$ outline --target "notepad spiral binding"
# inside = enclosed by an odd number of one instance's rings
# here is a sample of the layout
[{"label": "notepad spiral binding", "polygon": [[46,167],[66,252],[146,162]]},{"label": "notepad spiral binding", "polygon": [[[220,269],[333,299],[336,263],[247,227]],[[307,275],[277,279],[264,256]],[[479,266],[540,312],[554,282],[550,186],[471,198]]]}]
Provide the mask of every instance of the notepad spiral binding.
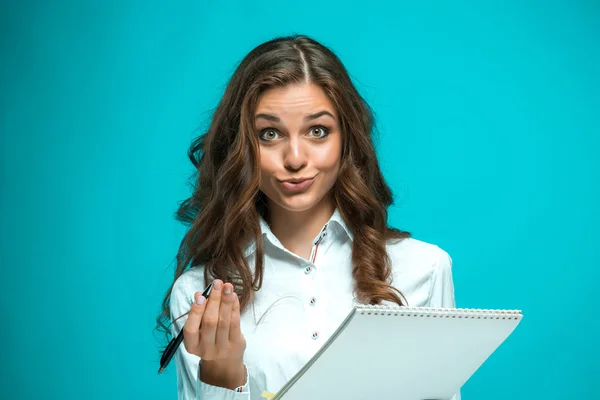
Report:
[{"label": "notepad spiral binding", "polygon": [[406,306],[370,305],[361,305],[357,307],[357,312],[363,315],[401,316],[432,318],[430,317],[476,319],[518,319],[522,317],[522,310],[503,310],[481,309],[449,308],[410,307]]}]

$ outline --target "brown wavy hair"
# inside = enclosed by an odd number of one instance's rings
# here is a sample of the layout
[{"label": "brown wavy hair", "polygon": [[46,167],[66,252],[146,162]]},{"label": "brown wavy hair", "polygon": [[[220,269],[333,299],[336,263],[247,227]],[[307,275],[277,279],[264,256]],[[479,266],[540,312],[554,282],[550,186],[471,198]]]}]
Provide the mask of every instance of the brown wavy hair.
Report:
[{"label": "brown wavy hair", "polygon": [[[164,328],[168,339],[169,331],[164,321],[169,320],[171,291],[175,282],[188,267],[203,265],[205,284],[215,278],[234,284],[243,312],[252,300],[254,292],[262,287],[264,250],[258,215],[265,217],[267,210],[264,194],[259,190],[260,178],[259,144],[254,122],[254,112],[260,95],[268,89],[297,83],[310,82],[321,87],[332,102],[338,113],[343,139],[341,165],[337,182],[332,189],[334,203],[354,235],[352,255],[356,299],[363,304],[380,304],[383,299],[403,306],[405,299],[401,292],[392,286],[390,260],[385,248],[387,239],[404,239],[411,234],[387,226],[387,209],[393,202],[393,196],[380,171],[372,136],[375,129],[373,112],[354,86],[343,64],[331,50],[303,34],[273,39],[256,47],[244,58],[236,69],[214,113],[208,130],[192,142],[188,155],[197,172],[192,196],[181,203],[176,215],[178,220],[190,226],[180,245],[174,279],[162,302],[162,313],[157,319],[158,326]],[[256,260],[253,272],[243,256],[244,249],[252,239],[256,244]]]}]

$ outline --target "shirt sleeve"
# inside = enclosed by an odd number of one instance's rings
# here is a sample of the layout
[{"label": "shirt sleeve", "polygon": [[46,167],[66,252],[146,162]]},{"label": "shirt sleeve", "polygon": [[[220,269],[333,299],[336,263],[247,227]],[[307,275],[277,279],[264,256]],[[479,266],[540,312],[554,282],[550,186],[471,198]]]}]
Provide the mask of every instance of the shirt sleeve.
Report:
[{"label": "shirt sleeve", "polygon": [[439,256],[438,256],[432,272],[432,280],[429,297],[429,306],[437,308],[456,308],[456,304],[454,292],[454,288],[452,272],[452,260],[448,253],[438,247]]},{"label": "shirt sleeve", "polygon": [[[178,400],[250,400],[249,375],[248,369],[246,365],[246,383],[242,386],[234,390],[207,384],[203,382],[199,379],[200,366],[200,357],[193,354],[188,353],[183,342],[174,356],[177,380],[178,394]],[[171,333],[175,338],[184,326],[187,316],[179,317],[189,312],[193,301],[193,297],[195,292],[192,286],[187,283],[187,278],[185,274],[178,278],[173,287],[170,299],[170,309],[172,325],[171,329]]]},{"label": "shirt sleeve", "polygon": [[[456,304],[454,292],[454,288],[452,272],[452,260],[448,253],[438,247],[439,256],[434,267],[433,272],[429,301],[429,306],[437,308],[456,308]],[[460,389],[452,398],[447,400],[461,400]]]}]

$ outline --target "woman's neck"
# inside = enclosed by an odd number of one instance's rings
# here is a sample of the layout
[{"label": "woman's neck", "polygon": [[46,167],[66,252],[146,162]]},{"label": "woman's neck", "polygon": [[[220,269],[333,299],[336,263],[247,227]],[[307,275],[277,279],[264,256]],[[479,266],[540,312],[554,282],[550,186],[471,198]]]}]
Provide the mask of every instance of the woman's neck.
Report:
[{"label": "woman's neck", "polygon": [[332,216],[335,209],[332,199],[325,198],[312,208],[304,211],[298,212],[290,211],[279,206],[273,203],[269,204],[267,220],[273,233],[279,240],[285,248],[301,257],[309,260],[313,244],[312,242]]}]

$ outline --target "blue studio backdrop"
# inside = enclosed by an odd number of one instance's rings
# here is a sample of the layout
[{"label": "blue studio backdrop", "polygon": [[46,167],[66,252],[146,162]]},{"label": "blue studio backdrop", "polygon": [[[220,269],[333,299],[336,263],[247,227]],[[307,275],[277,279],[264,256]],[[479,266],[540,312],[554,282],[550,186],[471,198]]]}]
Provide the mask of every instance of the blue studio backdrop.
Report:
[{"label": "blue studio backdrop", "polygon": [[280,34],[305,33],[333,48],[347,66],[360,91],[375,109],[379,130],[377,146],[385,176],[398,198],[390,213],[390,223],[445,249],[452,257],[458,307],[523,309],[524,319],[512,336],[495,352],[462,389],[464,400],[599,398],[596,377],[600,331],[595,290],[600,277],[598,255],[600,148],[600,7],[595,1],[308,1],[304,2],[246,1],[25,1],[3,4],[0,23],[2,53],[0,89],[0,250],[2,310],[2,397],[13,399],[176,399],[176,378],[173,363],[163,375],[157,376],[160,336],[153,330],[163,296],[172,278],[174,257],[185,228],[172,218],[179,201],[189,195],[188,179],[192,171],[186,152],[197,128],[205,126],[237,62],[253,47]]}]

